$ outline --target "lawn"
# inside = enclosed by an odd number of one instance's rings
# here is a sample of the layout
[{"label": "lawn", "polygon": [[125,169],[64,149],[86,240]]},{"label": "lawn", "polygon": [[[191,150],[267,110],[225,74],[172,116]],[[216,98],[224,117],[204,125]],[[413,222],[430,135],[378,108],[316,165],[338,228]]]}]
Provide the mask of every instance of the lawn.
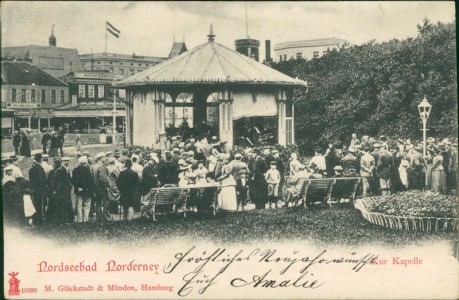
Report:
[{"label": "lawn", "polygon": [[286,208],[229,212],[222,211],[215,217],[209,215],[195,214],[188,214],[186,219],[178,215],[160,216],[157,222],[150,220],[136,219],[128,224],[122,221],[113,222],[101,225],[95,223],[77,224],[70,224],[57,227],[49,225],[27,229],[38,235],[56,240],[64,244],[75,244],[94,241],[123,246],[146,246],[167,243],[174,239],[189,242],[204,240],[219,244],[237,244],[241,243],[256,244],[260,242],[308,241],[319,246],[361,246],[372,245],[389,247],[431,245],[441,242],[449,242],[454,248],[457,243],[457,232],[439,232],[435,233],[398,231],[392,230],[372,224],[363,219],[359,211],[347,205],[307,210],[303,208]]}]

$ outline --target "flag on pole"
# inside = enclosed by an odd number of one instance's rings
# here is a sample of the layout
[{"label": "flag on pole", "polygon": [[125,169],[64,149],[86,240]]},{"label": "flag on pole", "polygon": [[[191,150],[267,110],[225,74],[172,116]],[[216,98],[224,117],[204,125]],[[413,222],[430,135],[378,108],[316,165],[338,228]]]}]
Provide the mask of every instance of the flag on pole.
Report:
[{"label": "flag on pole", "polygon": [[121,31],[117,29],[111,24],[107,21],[106,22],[106,30],[111,33],[111,34],[117,38],[119,38],[119,36],[121,32]]}]

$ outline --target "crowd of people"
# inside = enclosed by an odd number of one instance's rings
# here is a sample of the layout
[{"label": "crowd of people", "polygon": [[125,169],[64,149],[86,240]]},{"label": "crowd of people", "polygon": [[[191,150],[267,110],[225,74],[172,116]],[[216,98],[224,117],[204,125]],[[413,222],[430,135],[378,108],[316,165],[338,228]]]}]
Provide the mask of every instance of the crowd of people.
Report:
[{"label": "crowd of people", "polygon": [[68,157],[54,157],[51,166],[49,154],[39,153],[34,156],[32,166],[29,170],[29,180],[25,180],[21,170],[16,164],[18,156],[2,159],[2,179],[5,216],[18,224],[40,225],[45,222],[56,224],[93,221],[106,222],[113,220],[113,215],[123,212],[123,219],[129,221],[133,219],[135,211],[140,211],[141,218],[151,218],[150,195],[152,188],[173,186],[184,187],[213,185],[219,187],[218,204],[220,209],[233,211],[245,210],[249,202],[259,209],[288,206],[298,197],[303,181],[311,178],[362,177],[362,196],[385,195],[409,189],[427,189],[443,193],[456,193],[457,143],[446,139],[438,141],[432,138],[428,139],[427,156],[423,157],[421,145],[407,140],[390,140],[383,135],[377,139],[364,136],[359,140],[354,133],[347,145],[337,142],[315,147],[313,157],[300,159],[297,149],[279,146],[245,147],[234,146],[230,149],[225,141],[219,141],[216,136],[188,137],[162,135],[156,147],[131,146],[122,150],[117,149],[112,152],[100,152],[93,156],[88,152],[77,152],[78,165],[71,171]]},{"label": "crowd of people", "polygon": [[[51,157],[64,156],[63,150],[65,139],[65,130],[59,130],[57,131],[52,128],[48,129],[44,127],[41,137],[41,142],[43,154],[47,154]],[[15,155],[18,155],[26,157],[32,157],[32,149],[31,136],[32,130],[28,129],[23,129],[19,131],[15,131],[12,138],[12,142],[14,149]]]}]

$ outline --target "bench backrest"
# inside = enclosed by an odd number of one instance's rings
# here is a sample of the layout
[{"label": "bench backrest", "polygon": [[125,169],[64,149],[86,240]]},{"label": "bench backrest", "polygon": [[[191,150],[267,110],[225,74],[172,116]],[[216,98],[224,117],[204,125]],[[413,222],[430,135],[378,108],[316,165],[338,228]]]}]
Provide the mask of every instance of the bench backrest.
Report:
[{"label": "bench backrest", "polygon": [[186,194],[186,190],[182,188],[177,187],[177,188],[173,187],[175,188],[158,188],[152,189],[152,200],[155,205],[176,204],[180,203],[183,201],[184,197]]},{"label": "bench backrest", "polygon": [[355,192],[356,186],[356,185],[359,181],[359,179],[355,178],[348,179],[346,178],[342,178],[344,179],[335,180],[331,195],[333,197],[340,197],[344,198],[351,197],[354,192]]}]

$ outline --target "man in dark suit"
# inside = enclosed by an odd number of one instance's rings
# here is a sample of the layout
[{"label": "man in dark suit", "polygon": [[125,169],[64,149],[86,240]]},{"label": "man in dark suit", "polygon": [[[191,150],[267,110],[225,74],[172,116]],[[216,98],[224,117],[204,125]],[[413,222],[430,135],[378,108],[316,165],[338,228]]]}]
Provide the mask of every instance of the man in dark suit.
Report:
[{"label": "man in dark suit", "polygon": [[351,172],[351,170],[355,170],[353,171],[355,172],[360,169],[360,163],[357,157],[356,156],[356,149],[350,146],[348,154],[342,159],[341,164],[344,169],[344,174],[348,176]]},{"label": "man in dark suit", "polygon": [[33,165],[29,170],[29,176],[30,184],[32,188],[32,200],[35,207],[36,213],[33,217],[33,223],[36,225],[40,225],[43,223],[44,219],[46,187],[46,175],[44,170],[41,164],[42,160],[42,154],[38,153],[34,157]]},{"label": "man in dark suit", "polygon": [[18,155],[19,155],[19,150],[22,138],[18,131],[15,131],[13,137],[13,146],[15,150],[15,154]]},{"label": "man in dark suit", "polygon": [[46,128],[43,132],[43,133],[42,137],[41,142],[43,149],[43,154],[47,154],[47,144],[50,139],[50,134]]},{"label": "man in dark suit", "polygon": [[390,177],[390,171],[392,167],[393,163],[393,158],[390,152],[388,152],[385,145],[381,145],[380,149],[380,153],[378,163],[376,170],[377,172],[377,176],[379,177],[381,192],[382,196],[389,195],[390,195],[391,182]]},{"label": "man in dark suit", "polygon": [[62,166],[56,170],[54,177],[54,196],[57,201],[57,224],[70,223],[74,221],[74,215],[71,198],[71,193],[72,187],[70,171],[69,166],[70,157],[62,157]]},{"label": "man in dark suit", "polygon": [[109,213],[109,202],[108,193],[110,184],[108,178],[109,175],[107,167],[108,165],[108,159],[102,151],[95,156],[96,164],[93,168],[94,189],[95,199],[96,215],[97,221],[102,222],[107,221],[111,219]]}]

